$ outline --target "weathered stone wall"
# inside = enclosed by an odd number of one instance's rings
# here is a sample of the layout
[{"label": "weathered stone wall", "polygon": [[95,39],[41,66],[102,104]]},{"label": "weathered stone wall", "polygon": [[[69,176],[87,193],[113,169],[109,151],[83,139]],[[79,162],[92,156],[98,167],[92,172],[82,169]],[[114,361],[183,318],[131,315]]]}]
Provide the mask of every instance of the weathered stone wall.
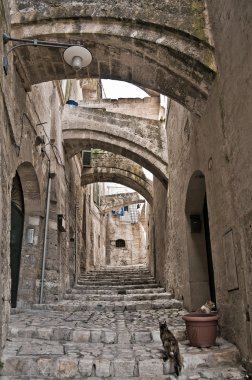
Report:
[{"label": "weathered stone wall", "polygon": [[[131,223],[130,214],[130,204],[129,207],[129,211],[125,211],[123,217],[118,216],[114,216],[112,212],[108,212],[107,229],[108,227],[107,236],[107,242],[106,263],[113,266],[119,266],[139,264],[146,264],[147,260],[147,256],[146,235],[143,225],[144,221],[140,221],[140,214],[138,217],[138,223]],[[116,241],[120,239],[125,240],[125,247],[116,247]]]},{"label": "weathered stone wall", "polygon": [[162,184],[158,180],[154,178],[153,183],[153,219],[150,220],[152,229],[153,243],[152,249],[153,255],[151,255],[151,268],[158,281],[164,285],[166,282],[167,273],[166,269],[167,261],[167,230],[163,227],[166,226],[167,218],[166,211],[167,213],[167,191]]},{"label": "weathered stone wall", "polygon": [[160,106],[160,97],[146,97],[143,99],[138,98],[128,99],[111,99],[89,100],[80,103],[83,107],[92,108],[103,108],[109,112],[120,113],[133,116],[155,120],[159,120],[164,117],[164,110]]},{"label": "weathered stone wall", "polygon": [[[75,231],[80,231],[81,227],[80,218],[75,221],[75,204],[69,200],[82,194],[80,183],[81,171],[79,159],[65,160],[62,144],[62,137],[60,128],[62,105],[62,100],[57,83],[40,84],[35,86],[27,93],[13,63],[14,54],[10,54],[8,75],[4,74],[3,69],[0,70],[1,95],[0,93],[1,162],[0,225],[1,231],[0,290],[1,308],[0,306],[1,329],[0,338],[2,347],[5,341],[10,310],[10,296],[11,282],[10,259],[11,201],[12,181],[18,171],[23,191],[25,212],[17,303],[18,307],[28,306],[39,301],[39,297],[41,282],[41,270],[45,222],[46,201],[49,172],[54,173],[51,196],[45,273],[44,302],[59,299],[65,290],[74,280],[73,256],[75,255],[75,245],[70,245],[70,234],[75,240]],[[0,32],[8,31],[7,1],[0,4],[1,9]],[[57,214],[63,214],[66,221],[66,232],[59,232],[57,225]],[[76,246],[82,249],[82,235],[78,233]],[[34,232],[32,243],[27,240],[29,229]],[[0,47],[2,54],[6,53],[6,47],[2,47],[2,40]],[[76,91],[74,84],[72,90]]]},{"label": "weathered stone wall", "polygon": [[141,199],[140,195],[136,192],[132,192],[128,193],[120,193],[113,195],[106,195],[100,198],[101,206],[100,208],[102,212],[107,212],[112,210],[115,209],[132,204],[142,203],[146,203],[144,199]]},{"label": "weathered stone wall", "polygon": [[[208,1],[209,13],[216,50],[218,73],[204,115],[200,118],[193,117],[179,105],[173,102],[170,104],[169,117],[167,125],[169,164],[169,191],[166,196],[158,183],[153,184],[156,197],[154,208],[155,231],[159,231],[156,236],[155,246],[167,235],[166,249],[156,250],[157,272],[158,279],[168,288],[174,289],[176,296],[183,298],[186,306],[192,308],[192,291],[201,293],[201,286],[193,288],[194,276],[192,269],[200,263],[196,260],[192,268],[192,250],[196,249],[196,236],[191,233],[188,217],[186,213],[186,204],[201,202],[197,195],[198,188],[197,181],[204,179],[206,189],[217,306],[221,317],[220,324],[222,333],[240,348],[243,357],[252,357],[251,344],[251,330],[250,311],[252,306],[251,279],[251,223],[252,207],[251,188],[252,168],[250,164],[251,158],[252,134],[249,122],[252,117],[250,102],[252,89],[251,80],[251,26],[252,4],[245,1],[224,1]],[[189,181],[196,172],[194,190],[188,192]],[[160,211],[160,204],[167,205],[166,215]],[[167,221],[166,230],[162,235],[161,231],[165,217]],[[203,217],[201,213],[202,228],[205,229]],[[197,253],[203,255],[203,248]],[[164,274],[161,267],[166,267]]]},{"label": "weathered stone wall", "polygon": [[100,265],[105,265],[106,261],[106,215],[100,212],[99,201],[99,196],[103,194],[103,184],[97,183],[84,186],[85,195],[84,200],[85,206],[83,210],[83,219],[82,219],[84,235],[83,234],[84,246],[83,251],[81,255],[81,265],[80,265],[83,270],[88,271],[95,269],[99,269]]},{"label": "weathered stone wall", "polygon": [[[4,140],[3,133],[8,127],[8,118],[6,114],[6,110],[4,100],[4,95],[2,82],[3,80],[3,70],[0,70],[0,122],[1,133],[0,146],[0,175],[2,179],[0,190],[0,213],[1,217],[0,222],[0,248],[1,252],[0,261],[0,333],[0,353],[5,341],[7,330],[7,325],[9,318],[10,305],[8,301],[9,297],[10,282],[8,277],[9,273],[8,264],[8,258],[5,252],[8,251],[8,246],[5,237],[8,232],[8,222],[7,208],[3,207],[3,203],[6,199],[6,194],[8,191],[8,174],[6,168],[6,159],[4,155]],[[0,0],[0,34],[9,29],[9,23],[8,4],[6,0]],[[3,44],[1,39],[0,44],[0,51],[3,52]]]}]

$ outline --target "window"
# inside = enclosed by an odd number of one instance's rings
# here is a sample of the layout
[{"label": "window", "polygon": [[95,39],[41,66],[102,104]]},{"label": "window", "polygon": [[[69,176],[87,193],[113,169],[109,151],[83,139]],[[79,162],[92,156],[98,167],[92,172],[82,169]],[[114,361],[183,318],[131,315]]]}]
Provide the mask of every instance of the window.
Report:
[{"label": "window", "polygon": [[125,247],[125,240],[121,239],[117,239],[119,240],[116,240],[116,247],[121,248]]},{"label": "window", "polygon": [[92,154],[91,150],[87,151],[88,150],[83,150],[82,153],[82,161],[83,167],[91,167]]}]

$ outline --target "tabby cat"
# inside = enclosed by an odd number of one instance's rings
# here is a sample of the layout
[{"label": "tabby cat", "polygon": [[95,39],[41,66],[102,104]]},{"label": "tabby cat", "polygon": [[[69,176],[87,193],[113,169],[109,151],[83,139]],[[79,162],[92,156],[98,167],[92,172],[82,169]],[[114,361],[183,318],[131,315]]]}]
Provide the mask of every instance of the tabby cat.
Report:
[{"label": "tabby cat", "polygon": [[168,329],[166,321],[162,322],[159,322],[160,333],[160,337],[162,341],[166,356],[165,361],[169,358],[171,358],[172,359],[174,363],[174,367],[176,375],[179,376],[181,372],[182,366],[182,358],[180,354],[178,342],[172,332]]},{"label": "tabby cat", "polygon": [[196,313],[204,313],[208,314],[212,312],[216,309],[216,307],[215,303],[210,300],[208,301],[198,309],[197,308]]}]

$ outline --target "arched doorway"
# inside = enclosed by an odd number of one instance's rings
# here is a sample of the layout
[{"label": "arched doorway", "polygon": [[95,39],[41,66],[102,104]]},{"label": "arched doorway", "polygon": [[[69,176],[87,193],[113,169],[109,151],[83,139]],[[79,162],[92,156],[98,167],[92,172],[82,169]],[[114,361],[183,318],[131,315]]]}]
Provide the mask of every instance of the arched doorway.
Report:
[{"label": "arched doorway", "polygon": [[189,182],[185,209],[187,224],[187,235],[188,265],[189,293],[185,300],[185,306],[191,310],[195,310],[201,306],[207,301],[211,299],[212,301],[216,302],[214,275],[213,261],[212,257],[211,244],[206,191],[205,178],[202,172],[196,171],[192,176]]},{"label": "arched doorway", "polygon": [[15,177],[13,179],[13,183],[11,195],[11,220],[10,243],[11,290],[11,305],[13,308],[17,307],[28,307],[34,303],[38,302],[40,286],[41,266],[41,261],[40,256],[42,245],[42,241],[41,204],[39,182],[34,168],[32,164],[28,162],[24,162],[18,166]]},{"label": "arched doorway", "polygon": [[24,200],[22,187],[19,175],[17,172],[14,178],[11,195],[11,220],[10,243],[10,256],[11,278],[11,307],[15,308],[17,304],[17,300],[19,279],[20,266],[22,245],[23,234],[24,220]]}]

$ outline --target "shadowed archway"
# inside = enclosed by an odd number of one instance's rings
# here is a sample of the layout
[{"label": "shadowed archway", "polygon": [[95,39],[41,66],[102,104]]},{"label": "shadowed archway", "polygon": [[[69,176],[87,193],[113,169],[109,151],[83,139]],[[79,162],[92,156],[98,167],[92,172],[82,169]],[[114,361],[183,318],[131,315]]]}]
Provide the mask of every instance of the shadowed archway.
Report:
[{"label": "shadowed archway", "polygon": [[20,179],[20,183],[23,191],[24,213],[22,239],[20,262],[20,271],[17,304],[20,307],[30,305],[38,301],[38,296],[41,271],[40,266],[41,239],[40,238],[42,230],[42,217],[40,189],[37,175],[33,165],[29,162],[23,162],[17,169],[17,174]]}]

